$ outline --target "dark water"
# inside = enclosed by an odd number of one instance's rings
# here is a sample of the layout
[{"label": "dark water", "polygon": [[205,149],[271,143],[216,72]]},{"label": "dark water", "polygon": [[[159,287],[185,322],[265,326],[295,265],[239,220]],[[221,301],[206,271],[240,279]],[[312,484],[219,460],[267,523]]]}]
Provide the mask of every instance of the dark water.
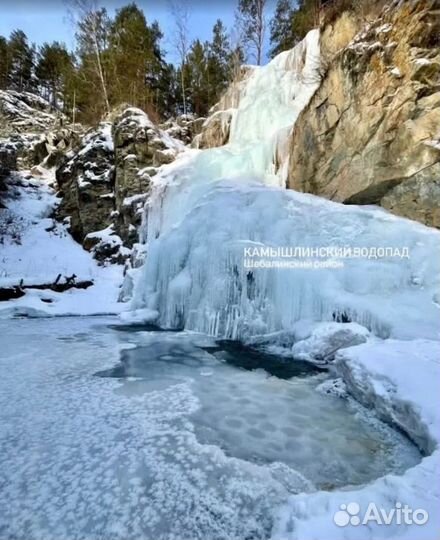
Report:
[{"label": "dark water", "polygon": [[281,463],[300,475],[304,482],[320,488],[330,489],[349,484],[361,484],[382,475],[384,471],[401,472],[421,459],[418,451],[404,436],[378,420],[372,413],[350,399],[343,399],[322,393],[315,389],[330,376],[308,362],[290,360],[253,349],[232,341],[215,341],[196,335],[182,333],[146,331],[142,328],[118,327],[118,331],[143,335],[142,343],[121,352],[120,361],[114,368],[96,373],[100,376],[129,380],[130,391],[138,393],[162,390],[178,383],[188,383],[200,406],[190,419],[200,443],[218,446],[229,456],[264,465]]}]

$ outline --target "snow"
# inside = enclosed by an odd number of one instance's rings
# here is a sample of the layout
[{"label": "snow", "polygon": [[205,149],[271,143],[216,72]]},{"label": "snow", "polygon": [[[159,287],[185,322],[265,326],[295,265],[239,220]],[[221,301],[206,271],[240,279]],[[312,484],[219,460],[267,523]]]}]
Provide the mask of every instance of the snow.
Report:
[{"label": "snow", "polygon": [[432,64],[433,62],[432,60],[425,58],[417,58],[419,59],[415,59],[414,62],[417,66],[423,66]]},{"label": "snow", "polygon": [[392,28],[392,25],[388,23],[386,23],[375,29],[375,33],[377,34],[386,33],[390,32]]},{"label": "snow", "polygon": [[[433,540],[440,530],[440,489],[434,481],[440,474],[438,443],[438,401],[440,317],[439,307],[440,261],[433,255],[440,250],[440,232],[374,207],[345,206],[310,195],[283,190],[287,154],[278,152],[301,110],[315,90],[319,80],[318,33],[310,33],[303,44],[263,67],[253,71],[241,89],[238,106],[233,115],[229,144],[221,148],[183,153],[172,165],[165,167],[152,180],[152,195],[146,207],[143,231],[148,256],[141,270],[130,272],[135,281],[131,320],[155,320],[161,327],[191,330],[215,336],[286,348],[291,356],[296,346],[308,359],[335,354],[335,348],[369,340],[355,347],[350,346],[336,353],[335,382],[319,389],[320,393],[346,396],[346,388],[369,406],[376,407],[385,420],[398,423],[430,455],[401,475],[387,475],[357,488],[347,487],[340,491],[294,494],[280,511],[272,533],[273,540],[319,540],[401,538],[408,540]],[[416,529],[410,525],[382,527],[378,525],[339,527],[332,522],[334,513],[353,500],[364,509],[370,501],[388,510],[397,502],[430,512],[429,524]],[[244,249],[253,248],[310,248],[315,250],[312,266],[281,269],[244,266]],[[319,248],[332,246],[365,249],[373,256],[344,258],[341,267],[314,265]],[[344,316],[350,322],[331,325]],[[341,262],[337,257],[329,257],[328,263]],[[376,255],[386,249],[388,256]],[[282,158],[275,167],[275,156]]]},{"label": "snow", "polygon": [[[96,150],[103,149],[104,151],[111,152],[114,150],[114,146],[111,132],[112,124],[109,122],[103,122],[95,129],[90,130],[82,140],[80,149],[75,155],[72,151],[72,162],[82,156],[88,153],[92,150]],[[96,164],[89,162],[88,165],[93,168]]]},{"label": "snow", "polygon": [[20,92],[9,90],[0,90],[0,111],[7,117],[9,126],[16,131],[38,132],[47,130],[53,127],[56,121],[56,116],[63,117],[61,112],[52,113],[50,104],[42,98],[34,94],[27,92]]},{"label": "snow", "polygon": [[327,362],[333,360],[336,351],[349,347],[363,343],[368,340],[369,334],[367,329],[355,323],[323,323],[317,324],[310,336],[305,339],[297,341],[292,348],[292,356],[297,359],[315,362]]},{"label": "snow", "polygon": [[[153,123],[145,112],[140,109],[133,107],[124,109],[122,118],[118,122],[118,127],[123,128],[129,126],[132,131],[134,126],[137,129],[144,129],[148,136],[149,144],[161,144],[166,147],[163,151],[168,153],[173,156],[177,153],[185,149],[185,145],[180,141],[169,134],[165,131],[160,129]],[[130,155],[125,158],[128,159]]]},{"label": "snow", "polygon": [[[257,343],[259,339],[288,349],[288,354],[314,360],[335,358],[333,381],[317,387],[318,398],[329,394],[343,402],[350,394],[407,433],[426,455],[420,463],[399,474],[390,474],[354,487],[344,477],[339,490],[310,492],[308,482],[287,500],[286,482],[295,480],[282,465],[272,469],[229,461],[212,441],[201,445],[184,417],[197,412],[198,402],[187,383],[165,392],[139,393],[139,409],[115,381],[111,389],[88,376],[90,357],[105,365],[119,342],[92,331],[85,348],[81,345],[84,335],[81,319],[60,332],[53,327],[44,346],[48,353],[41,364],[34,362],[42,331],[29,320],[2,352],[15,354],[26,327],[35,334],[12,375],[5,364],[2,382],[15,392],[6,394],[0,410],[25,414],[36,401],[41,414],[36,434],[50,430],[61,460],[30,460],[27,453],[9,452],[4,459],[13,461],[4,469],[14,476],[30,470],[30,496],[24,503],[15,482],[6,482],[10,526],[19,528],[27,515],[37,512],[42,522],[30,528],[36,537],[47,538],[47,528],[65,536],[77,516],[68,514],[55,525],[64,469],[72,471],[66,482],[75,487],[66,507],[74,506],[81,495],[89,500],[82,510],[101,511],[115,487],[106,465],[128,456],[129,475],[122,478],[124,499],[132,497],[116,516],[111,511],[98,523],[81,521],[80,526],[98,529],[104,522],[115,539],[136,536],[125,525],[159,527],[161,518],[170,524],[177,539],[181,533],[180,523],[169,518],[177,503],[197,531],[213,530],[218,523],[200,502],[200,498],[220,514],[220,521],[232,529],[214,529],[218,536],[268,538],[267,526],[259,529],[254,517],[282,503],[271,535],[273,540],[374,539],[432,540],[440,532],[440,486],[434,481],[440,475],[440,409],[438,405],[439,357],[439,264],[440,232],[374,207],[347,206],[283,189],[287,162],[286,142],[293,124],[319,84],[319,33],[313,30],[301,44],[251,73],[240,89],[238,108],[234,109],[229,144],[207,151],[186,150],[170,165],[162,167],[153,179],[142,230],[147,258],[142,268],[128,273],[135,282],[132,311],[121,315],[124,320],[156,322],[162,327],[191,330],[215,336]],[[52,280],[60,272],[97,282],[90,289],[59,294],[48,291],[30,291],[21,299],[0,304],[0,316],[27,315],[118,313],[123,307],[116,303],[121,267],[101,267],[67,235],[66,229],[47,217],[57,203],[45,177],[20,188],[20,200],[10,202],[9,209],[23,222],[20,245],[9,240],[2,251],[3,284],[23,278],[32,282]],[[245,268],[244,249],[286,247],[310,249],[356,247],[375,251],[376,258],[345,258],[341,267]],[[372,501],[388,510],[398,502],[429,511],[430,519],[426,526],[380,525],[337,527],[332,520],[336,511],[349,502],[357,502],[363,510]],[[146,462],[137,458],[143,451],[153,471],[152,511],[139,516],[140,491],[126,490],[127,485],[139,485],[139,472]],[[77,378],[58,362],[67,348],[61,339],[73,344],[73,363],[85,376]],[[40,384],[53,364],[67,384],[61,390]],[[213,427],[220,423],[217,413],[228,406],[223,386],[210,413]],[[91,452],[78,434],[82,430],[96,442],[96,458],[84,463],[81,456]],[[207,465],[184,483],[181,478],[193,471],[194,454]],[[409,256],[376,257],[378,250],[405,251]],[[226,484],[227,501],[205,486]],[[24,423],[25,442],[33,437],[34,423]],[[46,481],[43,488],[33,480],[40,469]],[[169,419],[177,419],[185,433],[176,433]],[[209,380],[211,367],[204,366],[199,376]],[[207,473],[220,463],[223,468],[220,476]],[[149,443],[158,436],[166,440],[157,447]],[[99,232],[102,238],[112,239],[111,229]],[[77,411],[76,403],[87,404],[86,410]],[[72,339],[71,326],[77,329],[79,337]],[[212,400],[210,385],[201,385]],[[344,315],[350,323],[333,322]],[[255,374],[259,384],[264,382],[261,372]],[[250,498],[252,509],[241,509]],[[121,435],[123,420],[130,423]],[[221,379],[211,378],[216,384],[225,385]],[[163,495],[171,492],[173,503]],[[96,482],[105,488],[97,493]],[[194,503],[200,512],[193,517]],[[280,416],[288,413],[280,406]]]},{"label": "snow", "polygon": [[[432,540],[440,535],[440,517],[438,510],[440,503],[440,484],[436,481],[440,473],[440,410],[438,396],[438,383],[440,379],[440,345],[439,341],[421,340],[406,341],[392,340],[378,340],[343,350],[337,354],[337,368],[352,393],[366,405],[375,408],[381,416],[401,427],[408,434],[427,452],[434,452],[422,460],[421,464],[409,469],[402,475],[387,475],[358,489],[310,494],[293,495],[279,513],[277,522],[272,533],[272,540],[321,540],[325,537],[330,540],[398,539],[409,540]],[[420,508],[429,513],[429,520],[425,525],[401,524],[380,525],[370,522],[366,525],[339,527],[332,521],[341,504],[354,502],[360,505],[362,517],[370,502],[388,512],[394,508],[397,502],[408,505],[414,510]]]},{"label": "snow", "polygon": [[22,315],[38,316],[108,314],[120,313],[124,306],[117,302],[122,275],[122,267],[117,265],[102,267],[98,265],[91,255],[75,242],[67,231],[67,225],[56,222],[51,216],[58,202],[54,191],[49,185],[54,180],[52,171],[46,171],[43,176],[35,178],[24,171],[15,197],[6,200],[7,210],[0,210],[0,220],[7,215],[16,225],[16,239],[5,234],[0,257],[0,286],[17,286],[22,278],[25,285],[49,283],[53,283],[58,275],[69,276],[76,273],[77,281],[92,280],[94,285],[85,290],[73,289],[60,293],[49,290],[28,289],[24,297],[0,303],[0,317],[6,317]]},{"label": "snow", "polygon": [[[415,440],[426,451],[432,451],[440,440],[440,416],[438,402],[434,398],[438,393],[438,386],[440,378],[440,342],[428,340],[399,341],[390,339],[385,341],[377,340],[342,351],[337,354],[336,365],[340,372],[347,372],[344,377],[361,389],[356,391],[365,393],[367,397],[361,397],[362,401],[371,400],[383,402],[381,403],[368,403],[389,417]],[[374,381],[374,392],[369,392],[368,384]],[[415,421],[411,410],[420,416],[420,421]]]}]

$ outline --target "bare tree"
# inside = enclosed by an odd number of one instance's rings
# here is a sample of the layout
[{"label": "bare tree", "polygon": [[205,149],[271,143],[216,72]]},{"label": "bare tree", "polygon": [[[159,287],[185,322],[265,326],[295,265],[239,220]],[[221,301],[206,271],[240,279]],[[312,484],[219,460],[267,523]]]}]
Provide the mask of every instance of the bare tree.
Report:
[{"label": "bare tree", "polygon": [[238,79],[241,72],[241,68],[245,61],[245,47],[243,34],[241,26],[236,22],[229,33],[229,38],[231,47],[230,60],[230,79],[233,80]]},{"label": "bare tree", "polygon": [[254,52],[257,64],[260,65],[263,57],[264,39],[266,25],[265,14],[266,0],[239,0],[238,5],[238,9],[236,16],[239,25],[241,26],[244,39],[247,44]]},{"label": "bare tree", "polygon": [[180,68],[181,86],[183,110],[184,114],[187,114],[185,75],[185,70],[189,48],[189,9],[186,0],[172,0],[170,3],[170,11],[174,21],[175,29],[173,39],[173,46],[179,58]]},{"label": "bare tree", "polygon": [[105,72],[103,65],[103,54],[107,41],[107,31],[106,27],[107,19],[107,14],[104,8],[99,8],[98,0],[69,0],[71,8],[71,16],[77,28],[77,37],[80,49],[91,52],[94,59],[94,67],[99,80],[104,100],[106,112],[110,111],[107,82]]}]

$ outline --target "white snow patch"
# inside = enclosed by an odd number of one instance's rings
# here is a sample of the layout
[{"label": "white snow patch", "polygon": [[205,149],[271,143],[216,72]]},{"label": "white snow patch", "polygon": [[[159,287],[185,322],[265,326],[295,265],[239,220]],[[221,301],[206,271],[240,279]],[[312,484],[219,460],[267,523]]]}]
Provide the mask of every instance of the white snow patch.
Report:
[{"label": "white snow patch", "polygon": [[321,363],[325,363],[334,359],[335,354],[338,350],[360,344],[365,342],[369,336],[369,331],[364,327],[355,323],[341,323],[334,322],[330,323],[322,323],[318,324],[309,337],[294,344],[291,351],[293,357],[297,359]]},{"label": "white snow patch", "polygon": [[[18,197],[6,201],[8,213],[19,228],[19,241],[6,237],[1,247],[0,264],[0,286],[18,285],[22,279],[25,285],[34,284],[53,283],[58,275],[69,276],[76,273],[77,281],[90,280],[95,284],[86,290],[72,289],[59,294],[49,290],[27,290],[24,297],[0,303],[0,317],[27,315],[33,316],[109,314],[120,313],[126,306],[117,302],[123,271],[122,266],[114,265],[105,267],[99,266],[89,253],[73,240],[67,230],[67,224],[61,224],[49,217],[58,203],[54,190],[47,185],[54,181],[53,171],[46,171],[45,175],[28,181],[22,181],[21,187],[17,188]],[[0,209],[0,219],[4,211]]]}]

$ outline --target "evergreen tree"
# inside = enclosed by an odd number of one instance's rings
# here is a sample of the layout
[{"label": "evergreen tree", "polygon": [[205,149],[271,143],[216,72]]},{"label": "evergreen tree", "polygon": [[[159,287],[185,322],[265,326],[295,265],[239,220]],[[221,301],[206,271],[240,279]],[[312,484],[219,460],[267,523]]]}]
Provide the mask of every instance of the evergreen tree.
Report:
[{"label": "evergreen tree", "polygon": [[[284,50],[290,49],[303,39],[308,31],[319,25],[319,16],[320,8],[322,4],[321,0],[298,0],[295,8],[292,7],[291,0],[278,0],[275,12],[270,24],[270,39],[272,47],[270,54],[272,58]],[[334,4],[336,10],[337,3]]]},{"label": "evergreen tree", "polygon": [[10,87],[19,91],[30,90],[34,87],[33,74],[35,51],[33,47],[29,45],[26,34],[21,30],[14,30],[11,34],[8,42],[9,60],[9,73],[8,82]]},{"label": "evergreen tree", "polygon": [[204,116],[209,108],[210,96],[210,90],[208,64],[208,53],[209,47],[207,43],[203,44],[197,39],[191,46],[186,62],[189,99],[192,111],[199,116]]},{"label": "evergreen tree", "polygon": [[35,73],[39,83],[43,87],[44,93],[44,97],[51,102],[54,107],[58,107],[58,99],[61,93],[63,104],[65,100],[67,89],[67,83],[73,69],[73,62],[72,58],[63,44],[55,41],[52,44],[44,43],[40,49],[38,55],[38,61],[36,66]]},{"label": "evergreen tree", "polygon": [[321,4],[321,0],[299,0],[297,7],[293,12],[292,27],[292,37],[295,43],[302,40],[309,31],[319,25],[319,13]]},{"label": "evergreen tree", "polygon": [[0,89],[4,89],[8,87],[9,67],[9,54],[8,43],[5,37],[0,36]]},{"label": "evergreen tree", "polygon": [[214,104],[220,97],[226,88],[231,78],[231,67],[230,63],[231,55],[231,50],[228,35],[227,37],[226,29],[222,21],[218,19],[213,28],[213,34],[212,41],[209,46],[208,59],[209,93],[209,101],[210,105]]},{"label": "evergreen tree", "polygon": [[180,74],[179,70],[172,64],[164,63],[163,64],[159,77],[150,83],[155,95],[154,101],[156,109],[163,118],[168,118],[179,113],[179,104],[181,103]]},{"label": "evergreen tree", "polygon": [[125,101],[137,106],[147,109],[156,108],[156,90],[159,86],[159,80],[164,67],[159,44],[162,34],[157,22],[149,26],[142,11],[134,4],[130,4],[118,10],[115,20],[110,27],[109,52],[109,62],[112,70],[111,87],[111,101],[118,103]]},{"label": "evergreen tree", "polygon": [[298,41],[298,39],[295,33],[293,22],[294,22],[294,11],[292,7],[291,0],[278,0],[274,15],[270,22],[270,42],[272,47],[270,53],[272,58],[281,52],[292,48]]}]

